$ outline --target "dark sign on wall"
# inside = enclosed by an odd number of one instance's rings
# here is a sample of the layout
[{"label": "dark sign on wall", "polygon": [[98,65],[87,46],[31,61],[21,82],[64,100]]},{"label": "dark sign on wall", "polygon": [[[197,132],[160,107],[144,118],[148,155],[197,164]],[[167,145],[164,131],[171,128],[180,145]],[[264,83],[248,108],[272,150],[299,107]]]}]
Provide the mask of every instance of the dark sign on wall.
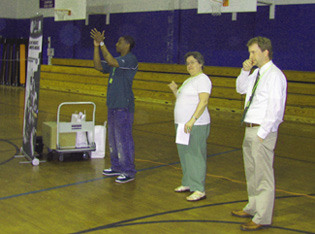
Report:
[{"label": "dark sign on wall", "polygon": [[55,0],[40,0],[40,8],[54,8],[55,6]]}]

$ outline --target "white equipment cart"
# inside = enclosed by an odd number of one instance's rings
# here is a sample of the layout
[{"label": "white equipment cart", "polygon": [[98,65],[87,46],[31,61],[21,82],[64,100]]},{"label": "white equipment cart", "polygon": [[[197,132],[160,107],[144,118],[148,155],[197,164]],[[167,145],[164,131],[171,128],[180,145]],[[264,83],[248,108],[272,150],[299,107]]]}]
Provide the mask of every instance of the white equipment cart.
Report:
[{"label": "white equipment cart", "polygon": [[[64,154],[69,153],[83,153],[83,158],[86,159],[91,158],[91,152],[96,150],[96,145],[94,139],[95,117],[95,113],[96,107],[95,103],[91,102],[64,102],[59,105],[57,113],[57,123],[56,146],[56,152],[58,153],[60,161],[64,161]],[[60,122],[60,116],[61,108],[67,105],[92,105],[93,107],[92,120],[88,121],[81,122],[75,123],[77,122]],[[75,145],[69,146],[60,146],[60,133],[75,133],[82,132],[86,133],[87,143],[86,147],[81,147],[77,149]],[[91,137],[88,136],[90,132]]]}]

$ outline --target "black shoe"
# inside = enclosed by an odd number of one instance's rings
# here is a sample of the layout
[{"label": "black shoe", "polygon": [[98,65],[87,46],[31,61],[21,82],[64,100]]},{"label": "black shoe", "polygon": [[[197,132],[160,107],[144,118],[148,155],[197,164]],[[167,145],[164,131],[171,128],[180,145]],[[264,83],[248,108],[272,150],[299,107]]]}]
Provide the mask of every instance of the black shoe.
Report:
[{"label": "black shoe", "polygon": [[121,174],[120,172],[115,171],[110,168],[108,169],[104,169],[102,174],[108,176],[117,176]]},{"label": "black shoe", "polygon": [[127,176],[123,174],[122,174],[116,178],[115,182],[120,183],[126,183],[134,180],[134,178],[132,177]]}]

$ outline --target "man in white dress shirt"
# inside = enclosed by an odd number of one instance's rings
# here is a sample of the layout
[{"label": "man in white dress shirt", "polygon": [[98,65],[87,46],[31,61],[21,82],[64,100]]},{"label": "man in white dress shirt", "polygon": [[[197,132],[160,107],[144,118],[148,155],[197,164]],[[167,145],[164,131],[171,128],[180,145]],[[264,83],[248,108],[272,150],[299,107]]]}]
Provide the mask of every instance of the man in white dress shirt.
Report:
[{"label": "man in white dress shirt", "polygon": [[[268,38],[260,37],[254,37],[247,44],[249,55],[249,59],[245,60],[241,72],[236,81],[236,91],[241,94],[246,94],[244,115],[242,120],[246,125],[245,134],[242,147],[246,179],[247,183],[248,201],[247,205],[240,211],[232,211],[232,215],[245,218],[246,216],[253,219],[249,222],[241,225],[241,230],[247,231],[258,230],[271,226],[275,196],[275,185],[273,165],[274,157],[274,150],[276,145],[278,128],[283,119],[285,107],[287,83],[285,75],[282,72],[272,61],[272,54],[273,54],[271,42]],[[255,66],[259,67],[250,74],[251,69]]]}]

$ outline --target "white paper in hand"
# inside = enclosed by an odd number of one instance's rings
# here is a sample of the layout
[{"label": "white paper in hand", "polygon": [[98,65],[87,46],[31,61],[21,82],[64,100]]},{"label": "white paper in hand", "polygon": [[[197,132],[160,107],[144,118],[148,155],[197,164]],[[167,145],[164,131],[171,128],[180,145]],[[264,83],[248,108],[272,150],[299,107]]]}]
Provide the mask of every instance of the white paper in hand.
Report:
[{"label": "white paper in hand", "polygon": [[189,133],[185,133],[184,130],[184,126],[186,125],[182,124],[178,124],[176,136],[176,142],[177,144],[188,145],[189,143],[189,139],[190,135]]}]

